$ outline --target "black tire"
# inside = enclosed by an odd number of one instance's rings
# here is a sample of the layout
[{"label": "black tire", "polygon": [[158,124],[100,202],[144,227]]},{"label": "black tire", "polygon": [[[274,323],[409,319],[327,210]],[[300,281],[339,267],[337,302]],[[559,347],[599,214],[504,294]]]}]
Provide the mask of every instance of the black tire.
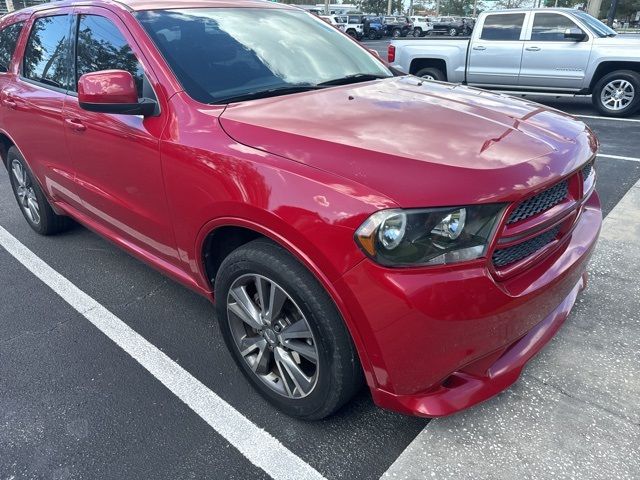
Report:
[{"label": "black tire", "polygon": [[413,36],[416,38],[418,38],[422,36],[423,34],[422,29],[418,27],[416,27],[413,32]]},{"label": "black tire", "polygon": [[458,32],[457,29],[453,28],[450,28],[448,32],[449,34],[449,36],[453,37],[457,36]]},{"label": "black tire", "polygon": [[424,68],[416,72],[415,75],[418,77],[425,78],[431,80],[427,77],[429,76],[433,78],[433,80],[440,81],[445,81],[445,75],[440,69],[433,67],[427,67],[429,68]]},{"label": "black tire", "polygon": [[394,38],[398,38],[400,37],[402,33],[400,29],[393,29],[392,32],[392,37]]},{"label": "black tire", "polygon": [[[621,70],[612,72],[602,77],[596,84],[592,93],[592,102],[596,109],[603,115],[611,117],[626,117],[631,115],[640,109],[640,74],[633,71]],[[611,82],[624,81],[630,83],[634,91],[634,97],[627,106],[618,110],[613,110],[603,102],[602,97],[603,91]]]},{"label": "black tire", "polygon": [[[58,215],[54,212],[29,167],[17,148],[13,146],[7,151],[7,167],[13,192],[19,207],[29,226],[36,232],[41,235],[52,235],[68,229],[73,223],[69,217]],[[19,181],[13,169],[18,165],[23,169],[26,188],[33,194],[31,200],[35,200],[37,204],[39,216],[39,221],[36,221],[28,214],[29,208],[23,205],[19,192],[20,188]]]},{"label": "black tire", "polygon": [[[216,313],[225,342],[238,366],[249,381],[266,399],[288,415],[308,420],[317,420],[330,415],[351,399],[363,384],[363,377],[359,361],[349,333],[334,303],[321,285],[309,271],[280,246],[266,239],[257,239],[235,250],[223,261],[215,281]],[[289,398],[274,391],[254,373],[240,353],[233,336],[227,311],[227,300],[230,288],[237,279],[248,274],[258,274],[274,281],[288,293],[303,313],[312,331],[316,344],[319,358],[316,384],[308,395],[302,398]]]},{"label": "black tire", "polygon": [[355,30],[351,29],[346,31],[347,35],[351,36],[352,38],[357,39],[357,32]]},{"label": "black tire", "polygon": [[368,37],[370,40],[374,40],[378,39],[378,35],[376,31],[372,30],[370,30],[368,36]]}]

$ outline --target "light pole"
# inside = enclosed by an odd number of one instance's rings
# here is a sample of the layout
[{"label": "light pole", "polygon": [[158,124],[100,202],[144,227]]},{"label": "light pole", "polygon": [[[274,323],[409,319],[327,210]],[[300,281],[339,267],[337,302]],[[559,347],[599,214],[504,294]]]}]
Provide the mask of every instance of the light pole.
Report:
[{"label": "light pole", "polygon": [[391,15],[392,13],[392,0],[388,0],[387,15]]}]

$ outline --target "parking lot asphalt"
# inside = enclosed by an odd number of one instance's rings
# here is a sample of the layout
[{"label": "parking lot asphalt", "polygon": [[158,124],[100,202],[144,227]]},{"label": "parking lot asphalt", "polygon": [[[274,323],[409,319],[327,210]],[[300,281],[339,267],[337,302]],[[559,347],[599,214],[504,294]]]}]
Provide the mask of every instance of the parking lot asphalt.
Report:
[{"label": "parking lot asphalt", "polygon": [[[499,468],[505,478],[580,476],[581,466],[604,477],[607,470],[638,476],[639,415],[637,286],[638,258],[630,255],[637,247],[640,230],[625,230],[625,210],[639,211],[636,197],[627,197],[628,206],[611,214],[618,220],[606,223],[599,252],[591,267],[592,282],[561,333],[528,370],[522,382],[494,400],[450,419],[432,421],[402,416],[375,408],[366,391],[331,419],[312,423],[298,422],[278,412],[254,392],[235,367],[223,343],[208,301],[172,282],[80,226],[57,237],[42,238],[30,231],[13,200],[6,172],[0,172],[0,226],[43,261],[92,298],[250,422],[282,443],[284,448],[325,478],[372,479],[380,476],[414,478],[436,477],[473,478],[474,467],[486,468],[486,479]],[[80,314],[0,245],[0,286],[3,296],[0,306],[0,479],[33,478],[268,478],[267,474],[178,397],[144,366]],[[602,144],[597,166],[598,185],[606,215],[610,213],[640,178],[640,123],[596,118],[583,118],[598,134]],[[547,104],[589,117],[597,114],[579,102],[544,98]],[[265,451],[263,455],[278,463],[277,452]]]}]

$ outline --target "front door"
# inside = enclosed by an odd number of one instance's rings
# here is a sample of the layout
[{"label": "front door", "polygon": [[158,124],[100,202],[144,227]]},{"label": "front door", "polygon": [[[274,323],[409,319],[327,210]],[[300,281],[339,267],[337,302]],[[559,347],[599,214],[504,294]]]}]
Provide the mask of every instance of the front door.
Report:
[{"label": "front door", "polygon": [[544,87],[548,89],[571,89],[578,90],[582,88],[592,48],[592,38],[587,33],[584,41],[577,41],[570,39],[565,39],[564,34],[567,29],[579,29],[585,32],[568,16],[559,12],[537,12],[534,16],[530,41],[526,41],[523,53],[519,84],[523,87]]},{"label": "front door", "polygon": [[469,56],[467,74],[467,83],[477,85],[514,86],[518,84],[524,41],[521,39],[526,13],[498,13],[487,15],[481,29],[479,38],[473,38]]},{"label": "front door", "polygon": [[[67,140],[73,160],[79,192],[86,213],[101,226],[133,248],[174,264],[178,261],[173,232],[166,202],[159,149],[159,140],[166,113],[144,118],[140,116],[97,113],[84,110],[79,107],[76,95],[70,94],[65,102],[64,113]],[[104,16],[91,14],[86,8],[76,8],[76,33],[75,75],[72,92],[77,91],[77,79],[85,73],[113,69],[128,70],[135,79],[140,96],[153,97],[154,93],[150,86],[144,66],[140,61],[141,55],[133,50],[134,41],[116,16],[105,10]]]}]

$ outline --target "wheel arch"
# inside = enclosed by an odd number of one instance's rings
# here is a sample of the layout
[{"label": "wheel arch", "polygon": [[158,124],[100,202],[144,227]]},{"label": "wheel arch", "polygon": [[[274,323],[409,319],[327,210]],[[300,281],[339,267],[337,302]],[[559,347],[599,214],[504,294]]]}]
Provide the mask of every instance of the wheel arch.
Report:
[{"label": "wheel arch", "polygon": [[445,79],[443,80],[447,81],[448,79],[447,65],[445,60],[436,58],[417,58],[412,60],[410,65],[409,72],[411,74],[415,74],[424,68],[436,68],[443,72]]},{"label": "wheel arch", "polygon": [[[307,268],[329,295],[341,316],[354,344],[368,385],[373,389],[377,386],[372,365],[370,361],[361,335],[344,301],[331,280],[318,265],[319,261],[311,257],[301,248],[273,230],[266,227],[261,223],[257,223],[246,219],[230,217],[225,217],[210,221],[201,230],[198,236],[196,252],[199,256],[199,267],[206,279],[212,292],[215,280],[210,274],[216,273],[225,257],[234,250],[251,241],[260,238],[265,238],[270,240],[281,247]],[[212,255],[208,250],[222,245],[224,251],[220,254]]]},{"label": "wheel arch", "polygon": [[7,154],[9,149],[13,146],[18,148],[13,140],[4,132],[0,129],[0,157],[4,165],[8,170],[8,161]]},{"label": "wheel arch", "polygon": [[589,93],[591,93],[600,79],[610,73],[621,70],[625,70],[634,71],[640,74],[640,62],[618,61],[602,61],[596,68],[589,85]]}]

